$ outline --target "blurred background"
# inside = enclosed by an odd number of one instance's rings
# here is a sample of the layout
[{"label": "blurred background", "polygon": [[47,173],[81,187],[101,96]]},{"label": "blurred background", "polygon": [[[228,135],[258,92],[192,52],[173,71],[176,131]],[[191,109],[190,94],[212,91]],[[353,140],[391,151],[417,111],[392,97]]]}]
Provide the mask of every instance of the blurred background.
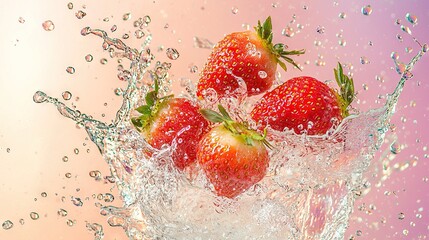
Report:
[{"label": "blurred background", "polygon": [[[254,0],[216,1],[199,0],[179,1],[146,0],[134,1],[113,1],[3,0],[0,10],[0,53],[0,114],[0,239],[94,239],[94,232],[87,229],[87,224],[97,223],[103,226],[106,239],[127,239],[122,229],[109,226],[105,217],[99,214],[99,204],[122,205],[115,186],[108,182],[109,170],[94,144],[87,137],[86,132],[58,113],[53,105],[33,103],[33,93],[40,90],[95,118],[109,123],[113,119],[122,99],[115,94],[115,89],[125,87],[125,83],[117,78],[117,60],[109,57],[109,53],[101,48],[102,40],[92,35],[84,37],[79,32],[86,26],[106,30],[111,37],[121,38],[127,45],[139,49],[145,40],[151,38],[150,47],[158,60],[172,62],[171,77],[175,83],[175,92],[180,92],[179,83],[184,79],[198,80],[198,74],[210,52],[209,45],[218,41],[227,33],[253,28],[260,21],[272,16],[274,31],[274,42],[283,42],[291,49],[307,49],[306,54],[296,58],[304,71],[290,68],[287,73],[281,71],[281,82],[298,75],[310,75],[321,80],[333,80],[333,67],[341,60],[353,75],[358,95],[353,106],[361,111],[381,107],[387,94],[392,93],[400,77],[395,71],[391,53],[398,52],[400,61],[407,62],[418,52],[419,46],[413,39],[429,43],[429,2],[421,0],[335,1],[330,0],[318,1],[258,1]],[[370,176],[367,183],[368,191],[358,199],[345,238],[366,239],[426,239],[429,234],[429,136],[427,128],[429,121],[429,81],[429,56],[424,56],[415,68],[413,78],[407,82],[392,121],[393,125],[389,140],[374,158],[374,164],[386,155],[392,158],[387,169],[392,173],[380,183],[381,176]],[[175,61],[166,56],[166,48],[175,48],[180,55]],[[146,19],[147,26],[140,30],[133,25],[138,18]],[[408,28],[412,35],[402,30],[401,25]]]}]

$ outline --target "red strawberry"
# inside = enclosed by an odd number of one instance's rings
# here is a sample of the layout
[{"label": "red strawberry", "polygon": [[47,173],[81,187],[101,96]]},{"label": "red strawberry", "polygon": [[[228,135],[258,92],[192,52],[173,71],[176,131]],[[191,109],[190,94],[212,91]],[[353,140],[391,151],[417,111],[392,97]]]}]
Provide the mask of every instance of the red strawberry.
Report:
[{"label": "red strawberry", "polygon": [[196,153],[198,142],[208,130],[208,121],[198,112],[199,108],[189,100],[184,98],[175,98],[171,95],[163,98],[158,98],[158,80],[155,78],[155,90],[147,94],[146,99],[146,105],[140,106],[136,110],[143,115],[132,119],[132,122],[137,129],[141,131],[147,142],[154,147],[160,149],[165,143],[170,145],[175,141],[177,145],[172,157],[174,163],[177,168],[182,170],[196,161]]},{"label": "red strawberry", "polygon": [[352,101],[354,96],[354,91],[353,80],[344,75],[342,67],[338,62],[338,70],[334,68],[335,77],[337,82],[341,89],[341,93],[339,94],[325,84],[311,77],[299,77],[293,78],[264,95],[251,112],[252,119],[259,123],[264,127],[268,125],[275,130],[282,131],[286,128],[293,129],[295,133],[300,134],[305,131],[310,135],[323,135],[333,126],[334,122],[339,122],[348,115],[347,108]]},{"label": "red strawberry", "polygon": [[197,158],[207,177],[214,187],[217,195],[232,198],[237,196],[261,180],[266,174],[269,163],[268,151],[265,146],[270,146],[265,137],[260,135],[254,131],[250,130],[243,124],[235,122],[230,118],[223,107],[219,105],[219,109],[222,115],[211,110],[202,110],[201,112],[205,117],[214,122],[220,122],[224,123],[215,127],[202,138],[199,144],[197,154]]},{"label": "red strawberry", "polygon": [[212,88],[217,92],[218,98],[230,95],[235,96],[234,91],[239,88],[239,78],[246,83],[248,96],[256,95],[267,91],[272,85],[275,78],[276,67],[278,63],[286,72],[287,68],[283,60],[297,67],[296,63],[287,55],[299,55],[304,53],[304,50],[294,51],[285,51],[285,44],[272,44],[272,40],[273,36],[272,31],[271,17],[268,17],[262,26],[260,21],[254,31],[249,31],[232,33],[228,35],[215,46],[204,67],[201,73],[197,88],[197,97],[204,97],[206,90]]}]

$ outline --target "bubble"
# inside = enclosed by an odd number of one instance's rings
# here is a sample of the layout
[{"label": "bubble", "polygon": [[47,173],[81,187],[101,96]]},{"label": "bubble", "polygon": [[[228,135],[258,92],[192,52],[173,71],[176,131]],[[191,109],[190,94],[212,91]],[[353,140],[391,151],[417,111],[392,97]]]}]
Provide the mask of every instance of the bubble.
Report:
[{"label": "bubble", "polygon": [[64,91],[62,94],[63,99],[66,100],[70,100],[72,96],[72,94],[68,91]]},{"label": "bubble", "polygon": [[69,160],[67,156],[63,156],[62,161],[64,162],[68,162],[68,160]]},{"label": "bubble", "polygon": [[235,7],[232,7],[231,11],[233,14],[237,14],[239,10],[238,8],[234,6]]},{"label": "bubble", "polygon": [[144,32],[141,30],[136,30],[134,34],[138,40],[139,39],[140,39],[145,36]]},{"label": "bubble", "polygon": [[120,88],[115,88],[114,90],[114,94],[118,96],[122,96],[123,94],[123,90]]},{"label": "bubble", "polygon": [[50,20],[46,20],[46,21],[42,23],[42,26],[45,31],[51,31],[55,29],[55,27],[54,23]]},{"label": "bubble", "polygon": [[93,60],[93,56],[91,54],[87,54],[85,57],[85,59],[87,62],[91,62]]},{"label": "bubble", "polygon": [[125,33],[126,34],[123,34],[122,38],[124,39],[128,39],[129,38],[129,34]]},{"label": "bubble", "polygon": [[407,21],[414,25],[417,24],[418,19],[417,18],[415,15],[411,15],[410,13],[407,13],[405,17]]},{"label": "bubble", "polygon": [[406,229],[405,229],[401,232],[403,232],[403,235],[407,236],[409,233],[410,232]]},{"label": "bubble", "polygon": [[104,195],[104,201],[107,202],[113,202],[114,200],[114,196],[112,194],[108,193],[107,193],[105,194]]},{"label": "bubble", "polygon": [[67,5],[68,9],[72,10],[73,8],[73,3],[71,2],[70,1]]},{"label": "bubble", "polygon": [[46,192],[42,192],[41,195],[43,197],[47,197],[47,193]]},{"label": "bubble", "polygon": [[131,17],[131,13],[125,13],[122,18],[125,22],[126,21],[130,19]]},{"label": "bubble", "polygon": [[397,60],[399,59],[399,54],[396,52],[392,52],[391,54],[391,58],[396,61]]},{"label": "bubble", "polygon": [[62,208],[57,211],[58,216],[64,217],[68,215],[68,213],[64,208],[63,210]]},{"label": "bubble", "polygon": [[75,13],[75,16],[79,19],[81,19],[85,17],[86,15],[86,13],[81,10],[79,10],[79,11]]},{"label": "bubble", "polygon": [[68,219],[66,222],[66,224],[70,227],[74,226],[75,222],[74,220]]},{"label": "bubble", "polygon": [[102,175],[100,171],[96,170],[94,171],[90,171],[89,173],[90,177],[95,178],[97,180],[101,180],[101,175]]},{"label": "bubble", "polygon": [[422,50],[424,52],[428,52],[429,46],[429,45],[425,43],[424,45],[423,43]]},{"label": "bubble", "polygon": [[363,15],[368,16],[372,13],[373,9],[372,9],[371,5],[367,5],[363,7],[362,7],[361,11]]},{"label": "bubble", "polygon": [[19,17],[18,20],[18,22],[23,24],[24,22],[25,24],[25,19],[23,17]]},{"label": "bubble", "polygon": [[409,27],[402,25],[401,26],[401,30],[411,35],[412,33]]},{"label": "bubble", "polygon": [[25,220],[21,218],[19,221],[20,224],[23,225],[25,224]]},{"label": "bubble", "polygon": [[5,220],[7,221],[3,222],[2,227],[3,229],[8,230],[12,228],[13,226],[13,222],[9,221],[11,220]]},{"label": "bubble", "polygon": [[70,74],[74,74],[75,72],[75,68],[71,66],[70,66],[66,68],[66,72]]},{"label": "bubble", "polygon": [[343,39],[339,39],[341,40],[338,40],[339,45],[343,47],[346,46],[346,41]]},{"label": "bubble", "polygon": [[72,198],[71,200],[74,205],[79,207],[83,206],[83,202],[82,202],[81,198],[77,198],[73,197]]},{"label": "bubble", "polygon": [[356,232],[356,236],[361,236],[362,235],[362,231],[361,230],[357,230]]},{"label": "bubble", "polygon": [[313,46],[321,46],[322,44],[323,43],[319,40],[315,40],[313,44],[315,45]]},{"label": "bubble", "polygon": [[38,220],[39,218],[39,214],[36,212],[31,212],[30,214],[30,218],[33,220]]},{"label": "bubble", "polygon": [[72,174],[70,173],[66,173],[65,176],[67,178],[71,178],[72,176]]},{"label": "bubble", "polygon": [[287,37],[293,37],[295,34],[294,29],[291,27],[289,26],[283,29],[282,30],[282,35],[286,36]]},{"label": "bubble", "polygon": [[74,152],[76,155],[79,154],[79,150],[80,149],[76,148],[75,147]]},{"label": "bubble", "polygon": [[9,148],[7,148],[6,151],[8,153],[10,153],[11,149]]},{"label": "bubble", "polygon": [[142,18],[143,22],[143,23],[146,27],[151,21],[151,20],[150,16],[147,15]]},{"label": "bubble", "polygon": [[344,19],[345,19],[347,15],[345,14],[347,13],[342,12],[340,13],[339,14],[339,18]]},{"label": "bubble", "polygon": [[403,41],[403,37],[399,34],[397,34],[396,37],[398,41],[402,42]]},{"label": "bubble", "polygon": [[176,49],[172,48],[167,48],[166,53],[166,54],[169,59],[174,60],[178,59],[180,55],[178,51]]},{"label": "bubble", "polygon": [[110,32],[115,32],[117,29],[117,25],[113,25],[110,30],[112,31]]},{"label": "bubble", "polygon": [[265,79],[267,77],[267,73],[264,71],[259,71],[258,74],[259,77],[263,79]]},{"label": "bubble", "polygon": [[105,58],[101,58],[103,59],[100,59],[100,63],[103,65],[107,64],[108,62],[109,61]]},{"label": "bubble", "polygon": [[193,65],[189,67],[190,72],[193,73],[197,73],[198,71],[198,66],[194,65]]},{"label": "bubble", "polygon": [[109,22],[110,18],[109,20],[109,17],[107,17],[102,20],[105,22]]},{"label": "bubble", "polygon": [[363,56],[361,57],[360,58],[360,63],[363,64],[367,64],[371,62],[366,58],[368,57]]},{"label": "bubble", "polygon": [[411,47],[406,47],[405,50],[406,53],[411,53],[413,50],[413,48]]},{"label": "bubble", "polygon": [[325,32],[325,27],[320,25],[318,25],[316,29],[316,32],[320,34],[326,33]]},{"label": "bubble", "polygon": [[276,8],[280,5],[279,4],[278,2],[274,2],[270,5],[274,8]]},{"label": "bubble", "polygon": [[48,97],[47,96],[44,92],[40,91],[37,91],[33,96],[33,101],[36,103],[41,103],[47,101]]},{"label": "bubble", "polygon": [[405,218],[405,214],[401,212],[401,213],[398,214],[398,218],[399,220],[403,220]]}]

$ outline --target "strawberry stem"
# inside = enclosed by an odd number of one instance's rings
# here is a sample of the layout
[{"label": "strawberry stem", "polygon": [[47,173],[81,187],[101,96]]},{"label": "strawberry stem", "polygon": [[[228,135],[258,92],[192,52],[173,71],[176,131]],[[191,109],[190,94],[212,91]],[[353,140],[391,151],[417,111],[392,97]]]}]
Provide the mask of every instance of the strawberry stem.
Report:
[{"label": "strawberry stem", "polygon": [[273,45],[272,42],[273,37],[272,28],[272,23],[270,15],[262,25],[260,21],[258,21],[258,25],[255,29],[258,35],[261,39],[265,40],[266,45],[274,55],[278,64],[287,72],[287,67],[285,62],[289,63],[296,67],[297,69],[301,70],[299,66],[295,62],[291,57],[287,57],[293,55],[300,55],[305,53],[305,49],[298,50],[286,51],[286,45],[280,43]]},{"label": "strawberry stem", "polygon": [[336,81],[340,88],[340,94],[339,96],[341,100],[342,110],[345,117],[349,115],[348,108],[349,106],[352,102],[354,98],[355,93],[354,89],[354,85],[353,78],[349,78],[348,76],[343,73],[343,69],[341,64],[339,61],[338,64],[337,69],[334,69],[334,73]]}]

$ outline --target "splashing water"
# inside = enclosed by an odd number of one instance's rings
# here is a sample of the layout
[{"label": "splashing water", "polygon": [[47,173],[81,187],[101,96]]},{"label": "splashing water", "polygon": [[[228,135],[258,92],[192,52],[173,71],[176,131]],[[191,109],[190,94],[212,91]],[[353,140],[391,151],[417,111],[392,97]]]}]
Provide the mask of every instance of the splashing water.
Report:
[{"label": "splashing water", "polygon": [[[34,93],[33,100],[37,103],[47,102],[55,105],[60,113],[85,128],[92,141],[96,144],[111,170],[123,201],[123,207],[103,206],[100,213],[108,218],[109,225],[123,227],[130,239],[343,239],[355,197],[362,187],[362,176],[382,143],[389,128],[389,122],[405,83],[410,77],[413,66],[424,54],[428,48],[426,43],[408,65],[398,65],[396,54],[392,57],[401,76],[400,80],[395,90],[388,98],[384,107],[348,117],[335,129],[322,136],[306,136],[296,135],[289,132],[272,132],[271,138],[274,149],[270,154],[271,160],[267,175],[263,180],[234,200],[217,197],[212,191],[209,183],[198,169],[193,173],[175,171],[170,157],[175,145],[157,149],[152,148],[130,123],[131,111],[141,102],[148,89],[143,86],[152,83],[152,77],[155,73],[162,83],[168,82],[168,64],[156,63],[153,69],[148,69],[154,57],[149,49],[140,51],[127,46],[119,39],[110,39],[105,31],[87,28],[81,30],[82,36],[91,34],[101,37],[104,41],[102,45],[104,49],[116,48],[116,57],[130,60],[128,87],[122,92],[123,102],[112,124],[106,124],[76,110],[71,109],[57,99],[51,97],[40,91]],[[96,239],[101,239],[103,235],[101,225],[88,223],[87,227],[95,232]]]}]

